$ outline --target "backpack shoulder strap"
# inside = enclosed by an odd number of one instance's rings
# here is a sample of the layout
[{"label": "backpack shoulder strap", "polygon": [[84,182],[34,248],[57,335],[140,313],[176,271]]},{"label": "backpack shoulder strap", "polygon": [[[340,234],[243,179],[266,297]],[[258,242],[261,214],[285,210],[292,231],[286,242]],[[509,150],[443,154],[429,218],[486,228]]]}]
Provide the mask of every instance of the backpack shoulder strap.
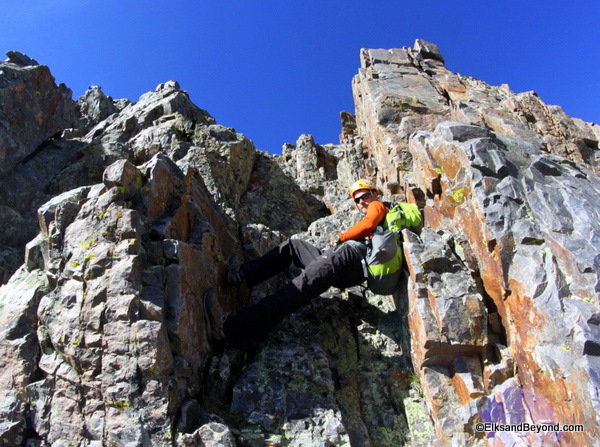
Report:
[{"label": "backpack shoulder strap", "polygon": [[416,204],[401,202],[393,203],[384,221],[384,229],[388,229],[395,232],[400,232],[403,228],[415,226],[420,224],[422,220],[421,213]]}]

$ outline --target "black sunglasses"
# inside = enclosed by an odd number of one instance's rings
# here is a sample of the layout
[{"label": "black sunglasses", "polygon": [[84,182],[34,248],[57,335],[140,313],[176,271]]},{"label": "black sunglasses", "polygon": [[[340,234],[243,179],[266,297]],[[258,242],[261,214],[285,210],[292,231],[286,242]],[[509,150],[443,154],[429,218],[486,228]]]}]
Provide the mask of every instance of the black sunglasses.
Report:
[{"label": "black sunglasses", "polygon": [[372,192],[369,191],[353,199],[356,204],[359,204],[361,200],[366,199],[367,197],[372,195]]}]

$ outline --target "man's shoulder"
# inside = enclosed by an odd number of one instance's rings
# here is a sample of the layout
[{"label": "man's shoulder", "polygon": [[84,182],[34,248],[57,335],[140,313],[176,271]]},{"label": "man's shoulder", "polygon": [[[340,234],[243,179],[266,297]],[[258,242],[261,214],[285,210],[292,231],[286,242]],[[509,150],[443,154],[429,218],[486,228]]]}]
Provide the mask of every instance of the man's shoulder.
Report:
[{"label": "man's shoulder", "polygon": [[[368,208],[372,208],[371,207],[382,210],[388,210],[392,204],[388,202],[384,202],[377,200],[373,200],[368,206]],[[389,204],[390,206],[387,205]]]},{"label": "man's shoulder", "polygon": [[382,202],[377,200],[374,200],[369,204],[367,209],[367,213],[371,215],[376,215],[382,217],[386,215],[389,211],[388,207]]}]

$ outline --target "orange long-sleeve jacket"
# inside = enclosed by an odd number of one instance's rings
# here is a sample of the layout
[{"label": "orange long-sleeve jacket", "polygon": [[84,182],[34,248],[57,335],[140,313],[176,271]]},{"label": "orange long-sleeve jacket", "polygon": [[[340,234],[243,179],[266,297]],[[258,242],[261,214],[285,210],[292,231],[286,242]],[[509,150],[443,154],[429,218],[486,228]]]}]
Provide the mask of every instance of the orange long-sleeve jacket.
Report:
[{"label": "orange long-sleeve jacket", "polygon": [[360,221],[348,230],[339,234],[339,241],[344,242],[350,240],[360,240],[371,236],[379,224],[381,223],[388,212],[388,210],[382,202],[375,200],[368,204],[366,216]]}]

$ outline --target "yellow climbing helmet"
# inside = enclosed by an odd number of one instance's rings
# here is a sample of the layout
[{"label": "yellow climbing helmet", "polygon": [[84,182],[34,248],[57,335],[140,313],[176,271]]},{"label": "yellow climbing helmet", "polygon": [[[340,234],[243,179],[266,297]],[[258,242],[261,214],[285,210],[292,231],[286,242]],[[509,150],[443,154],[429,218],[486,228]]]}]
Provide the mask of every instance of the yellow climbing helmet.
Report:
[{"label": "yellow climbing helmet", "polygon": [[352,198],[354,199],[357,192],[361,190],[370,190],[379,191],[374,182],[368,179],[360,179],[353,184],[350,189]]}]

